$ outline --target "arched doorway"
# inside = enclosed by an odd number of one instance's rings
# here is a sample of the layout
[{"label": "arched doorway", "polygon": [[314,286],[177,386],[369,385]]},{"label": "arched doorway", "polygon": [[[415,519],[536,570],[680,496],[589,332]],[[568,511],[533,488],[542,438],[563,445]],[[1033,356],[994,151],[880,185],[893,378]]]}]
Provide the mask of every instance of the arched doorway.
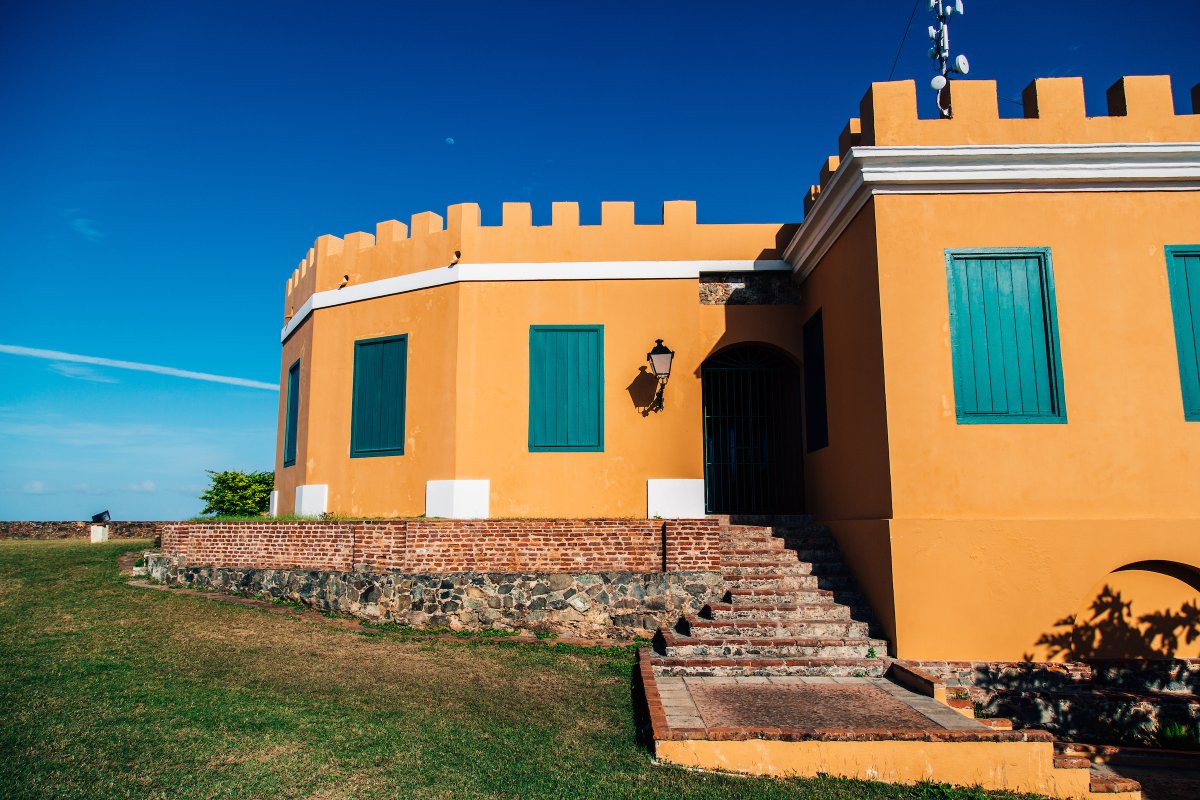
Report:
[{"label": "arched doorway", "polygon": [[800,373],[796,365],[775,349],[758,343],[729,347],[706,360],[701,368],[704,426],[706,512],[712,514],[769,514],[800,513],[804,511],[803,456],[801,441]]}]

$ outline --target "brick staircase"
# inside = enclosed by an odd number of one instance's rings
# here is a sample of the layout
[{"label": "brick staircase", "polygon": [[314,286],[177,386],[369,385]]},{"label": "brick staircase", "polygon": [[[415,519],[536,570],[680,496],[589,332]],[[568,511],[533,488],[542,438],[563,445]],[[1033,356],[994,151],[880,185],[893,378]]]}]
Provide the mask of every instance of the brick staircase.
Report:
[{"label": "brick staircase", "polygon": [[684,615],[673,629],[660,629],[656,638],[655,672],[664,675],[752,676],[763,675],[874,677],[882,675],[888,666],[886,641],[874,635],[872,616],[827,527],[813,525],[806,515],[748,520],[738,519],[736,525],[727,521],[722,532],[722,571],[728,589],[721,600],[708,604],[698,616]]}]

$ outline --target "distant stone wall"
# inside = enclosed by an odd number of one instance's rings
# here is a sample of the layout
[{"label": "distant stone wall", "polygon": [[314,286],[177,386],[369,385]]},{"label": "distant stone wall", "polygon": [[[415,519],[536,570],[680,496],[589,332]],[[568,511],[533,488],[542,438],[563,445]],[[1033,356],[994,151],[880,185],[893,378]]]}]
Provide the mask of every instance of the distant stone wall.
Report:
[{"label": "distant stone wall", "polygon": [[372,620],[391,621],[414,627],[443,627],[459,630],[533,630],[600,638],[648,636],[660,625],[673,623],[681,613],[695,612],[721,594],[722,580],[718,572],[472,572],[417,574],[397,572],[240,568],[187,565],[183,556],[151,553],[146,556],[150,577],[168,584],[300,602],[315,609],[345,613]]},{"label": "distant stone wall", "polygon": [[[0,521],[0,539],[59,539],[89,536],[92,523],[87,521]],[[157,526],[163,523],[151,521],[111,521],[107,524],[110,538],[155,538]]]},{"label": "distant stone wall", "polygon": [[364,571],[433,574],[464,572],[548,573],[669,572],[715,572],[719,570],[721,525],[716,518],[687,520],[599,519],[414,520],[403,521],[201,522],[164,523],[161,529],[163,554],[183,557],[186,566],[270,569],[308,569],[343,572]]}]

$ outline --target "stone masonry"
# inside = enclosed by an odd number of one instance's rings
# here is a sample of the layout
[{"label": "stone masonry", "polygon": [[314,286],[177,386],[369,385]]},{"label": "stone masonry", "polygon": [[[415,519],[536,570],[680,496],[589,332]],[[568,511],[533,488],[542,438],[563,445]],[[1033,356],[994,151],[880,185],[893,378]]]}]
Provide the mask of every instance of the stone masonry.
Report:
[{"label": "stone masonry", "polygon": [[148,553],[146,557],[150,577],[165,583],[298,602],[317,609],[351,614],[365,619],[394,622],[415,627],[442,627],[456,630],[477,629],[544,631],[600,638],[647,636],[656,628],[682,614],[696,611],[720,591],[722,580],[717,572],[634,573],[626,571],[590,573],[499,572],[452,572],[436,574],[389,572],[242,568],[186,565],[182,556]]}]

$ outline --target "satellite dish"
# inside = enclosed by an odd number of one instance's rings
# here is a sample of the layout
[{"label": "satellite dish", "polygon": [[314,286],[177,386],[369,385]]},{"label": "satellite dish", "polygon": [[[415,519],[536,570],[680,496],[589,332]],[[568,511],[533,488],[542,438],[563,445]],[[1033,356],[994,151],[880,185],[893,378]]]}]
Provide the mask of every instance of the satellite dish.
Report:
[{"label": "satellite dish", "polygon": [[930,82],[931,87],[936,91],[940,92],[947,84],[947,78],[942,75],[935,75]]},{"label": "satellite dish", "polygon": [[969,63],[967,57],[963,54],[959,54],[954,61],[954,68],[955,72],[965,75],[969,73]]}]

